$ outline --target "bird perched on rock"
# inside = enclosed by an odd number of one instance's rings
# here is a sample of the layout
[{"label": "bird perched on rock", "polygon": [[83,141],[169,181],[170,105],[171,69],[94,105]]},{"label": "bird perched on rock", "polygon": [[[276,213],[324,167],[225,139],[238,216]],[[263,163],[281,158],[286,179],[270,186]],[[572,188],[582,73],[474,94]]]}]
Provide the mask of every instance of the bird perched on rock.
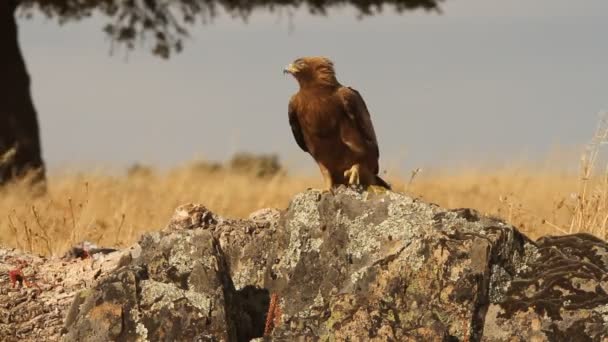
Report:
[{"label": "bird perched on rock", "polygon": [[300,148],[311,155],[318,164],[328,190],[340,184],[366,187],[371,186],[380,186],[390,190],[389,184],[379,177],[379,150],[376,136],[368,109],[362,97],[355,89],[341,85],[336,78],[333,62],[326,57],[305,57],[297,59],[284,69],[284,73],[289,73],[298,81],[300,89],[290,100],[288,108],[289,122],[295,139]]}]

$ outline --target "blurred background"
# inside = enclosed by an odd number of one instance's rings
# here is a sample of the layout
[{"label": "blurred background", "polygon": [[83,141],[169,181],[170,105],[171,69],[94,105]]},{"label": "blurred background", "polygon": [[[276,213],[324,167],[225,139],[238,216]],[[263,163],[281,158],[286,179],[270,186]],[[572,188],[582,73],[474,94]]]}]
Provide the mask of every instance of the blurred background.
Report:
[{"label": "blurred background", "polygon": [[483,162],[503,163],[518,157],[535,159],[563,149],[579,148],[588,141],[598,119],[597,114],[607,107],[608,81],[608,1],[590,0],[580,3],[564,0],[455,0],[440,3],[441,12],[419,10],[397,13],[386,5],[382,14],[360,18],[353,6],[330,7],[326,16],[310,15],[307,7],[283,8],[272,13],[258,8],[245,21],[222,12],[207,24],[189,25],[183,51],[164,61],[149,53],[150,41],[137,42],[134,51],[111,45],[102,28],[109,20],[101,15],[61,26],[37,13],[32,20],[20,19],[20,39],[32,82],[33,100],[39,112],[44,159],[52,169],[66,166],[115,165],[124,166],[137,162],[166,167],[197,157],[223,161],[238,151],[277,153],[288,166],[316,173],[316,165],[296,146],[287,122],[287,101],[297,89],[297,82],[281,73],[283,66],[302,55],[326,55],[335,61],[339,82],[359,89],[370,108],[381,147],[382,165],[405,170],[413,168]]},{"label": "blurred background", "polygon": [[[603,149],[608,142],[608,43],[608,1],[590,0],[578,3],[565,0],[486,0],[286,1],[298,6],[281,6],[285,1],[230,2],[131,0],[120,1],[10,0],[0,3],[0,44],[8,48],[0,56],[0,122],[0,244],[48,255],[59,255],[79,241],[87,240],[106,246],[128,246],[144,232],[164,227],[175,207],[188,202],[202,203],[217,214],[232,217],[247,217],[252,211],[266,207],[286,208],[294,193],[323,186],[314,161],[295,144],[287,119],[287,102],[297,90],[297,81],[281,73],[284,66],[300,56],[323,55],[334,60],[339,81],[360,91],[370,109],[380,145],[382,173],[396,191],[450,208],[469,207],[503,218],[533,238],[548,234],[566,234],[582,231],[608,238],[608,176]],[[186,36],[174,21],[185,22]],[[32,77],[30,89],[24,71]],[[36,116],[41,134],[37,140]],[[386,3],[379,12],[374,4]]]}]

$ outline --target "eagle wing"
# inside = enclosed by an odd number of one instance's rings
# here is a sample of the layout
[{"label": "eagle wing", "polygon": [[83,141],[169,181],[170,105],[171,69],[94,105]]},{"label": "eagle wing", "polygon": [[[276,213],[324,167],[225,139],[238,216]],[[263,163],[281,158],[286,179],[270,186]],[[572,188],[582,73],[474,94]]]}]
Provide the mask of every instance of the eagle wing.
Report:
[{"label": "eagle wing", "polygon": [[303,133],[299,122],[295,104],[293,96],[289,103],[288,110],[289,122],[294,137],[298,145],[303,151],[307,152],[309,151],[305,141]]},{"label": "eagle wing", "polygon": [[[345,112],[348,117],[354,124],[361,138],[360,144],[362,142],[365,146],[353,146],[358,150],[362,150],[372,154],[369,156],[377,160],[379,157],[379,150],[375,131],[372,123],[370,114],[364,101],[358,91],[350,87],[342,87],[338,90],[338,94],[343,104]],[[343,141],[350,146],[357,143],[356,141]]]}]

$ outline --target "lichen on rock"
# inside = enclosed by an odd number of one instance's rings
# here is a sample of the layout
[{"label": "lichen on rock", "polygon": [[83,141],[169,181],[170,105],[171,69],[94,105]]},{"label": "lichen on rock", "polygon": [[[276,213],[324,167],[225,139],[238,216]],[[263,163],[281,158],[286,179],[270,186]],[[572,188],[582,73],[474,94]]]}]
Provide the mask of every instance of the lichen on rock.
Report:
[{"label": "lichen on rock", "polygon": [[[506,222],[482,215],[471,209],[448,210],[395,192],[371,193],[342,188],[333,192],[307,191],[295,196],[286,210],[260,210],[245,220],[222,218],[200,205],[186,205],[179,208],[166,229],[143,236],[127,258],[104,272],[73,299],[72,309],[66,310],[63,340],[96,341],[119,340],[155,341],[160,340],[191,341],[248,341],[263,336],[271,297],[279,304],[271,310],[271,330],[264,340],[350,341],[560,341],[574,339],[600,341],[608,339],[608,243],[585,234],[530,240]],[[0,321],[0,337],[8,336],[5,321]]]}]

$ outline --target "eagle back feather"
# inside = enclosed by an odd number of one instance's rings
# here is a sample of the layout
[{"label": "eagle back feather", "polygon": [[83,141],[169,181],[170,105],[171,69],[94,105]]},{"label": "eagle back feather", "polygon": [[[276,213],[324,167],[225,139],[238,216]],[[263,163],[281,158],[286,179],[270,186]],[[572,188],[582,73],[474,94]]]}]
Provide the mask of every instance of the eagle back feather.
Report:
[{"label": "eagle back feather", "polygon": [[379,156],[379,150],[375,131],[371,120],[371,116],[363,99],[357,90],[350,87],[340,87],[338,90],[338,94],[344,106],[345,111],[350,120],[352,120],[355,125],[367,144],[369,149],[371,148],[377,159]]},{"label": "eagle back feather", "polygon": [[291,98],[288,107],[288,112],[289,122],[294,137],[298,145],[303,151],[308,152],[309,151],[304,138],[301,126],[299,122],[294,102],[295,96]]}]

